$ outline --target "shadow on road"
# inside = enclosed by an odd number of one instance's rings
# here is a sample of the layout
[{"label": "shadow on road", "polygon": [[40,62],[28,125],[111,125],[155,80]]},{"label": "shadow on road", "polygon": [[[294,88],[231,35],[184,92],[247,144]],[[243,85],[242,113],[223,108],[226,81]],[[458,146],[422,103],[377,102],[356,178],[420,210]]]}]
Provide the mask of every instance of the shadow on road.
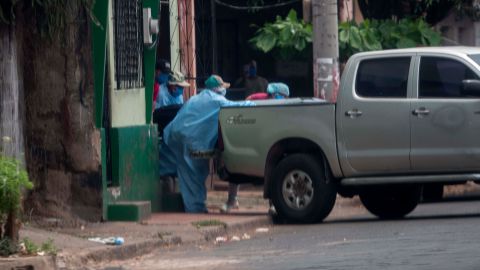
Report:
[{"label": "shadow on road", "polygon": [[210,213],[207,214],[214,216],[266,216],[269,214],[265,211],[266,212],[250,211],[252,212],[245,211],[241,211],[243,212],[238,212],[220,213],[211,212],[213,213],[208,212]]},{"label": "shadow on road", "polygon": [[454,214],[446,214],[432,215],[412,216],[408,216],[404,218],[400,219],[391,219],[389,220],[379,219],[375,217],[367,217],[355,218],[332,220],[328,220],[323,223],[328,224],[352,223],[382,222],[391,221],[401,222],[402,221],[412,221],[419,220],[417,221],[427,220],[431,220],[454,219],[461,219],[480,218],[480,212],[478,213]]},{"label": "shadow on road", "polygon": [[438,201],[426,202],[421,202],[421,204],[443,203],[458,202],[478,201],[480,201],[480,195],[464,195],[460,196],[450,196],[442,199]]}]

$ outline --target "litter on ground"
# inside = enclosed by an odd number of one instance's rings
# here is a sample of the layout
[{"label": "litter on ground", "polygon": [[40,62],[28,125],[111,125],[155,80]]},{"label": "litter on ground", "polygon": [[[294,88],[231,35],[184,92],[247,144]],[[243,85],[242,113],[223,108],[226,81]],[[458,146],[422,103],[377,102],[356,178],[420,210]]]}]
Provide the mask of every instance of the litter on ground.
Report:
[{"label": "litter on ground", "polygon": [[269,229],[267,228],[258,228],[254,231],[257,233],[265,233],[269,231]]}]

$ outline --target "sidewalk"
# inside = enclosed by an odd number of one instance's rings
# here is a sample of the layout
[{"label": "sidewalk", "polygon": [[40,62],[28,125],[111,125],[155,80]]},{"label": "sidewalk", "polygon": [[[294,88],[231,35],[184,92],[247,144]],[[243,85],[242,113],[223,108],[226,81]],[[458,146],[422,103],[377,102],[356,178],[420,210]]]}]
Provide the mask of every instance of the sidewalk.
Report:
[{"label": "sidewalk", "polygon": [[[56,257],[45,256],[8,258],[0,258],[0,269],[63,269],[80,268],[86,265],[115,260],[127,259],[146,254],[164,246],[194,244],[215,240],[216,237],[221,236],[228,238],[234,235],[240,235],[255,228],[268,226],[272,222],[267,214],[268,208],[268,202],[263,199],[261,190],[249,190],[239,192],[240,209],[233,211],[229,214],[220,214],[219,207],[226,201],[226,191],[209,191],[207,203],[209,210],[209,214],[161,213],[152,214],[151,218],[140,223],[128,222],[116,222],[90,223],[75,227],[63,227],[52,222],[50,227],[30,225],[25,225],[19,234],[21,239],[27,237],[34,242],[40,244],[51,238],[59,251]],[[119,246],[111,246],[87,240],[94,237],[106,238],[111,237],[124,237],[124,244]]]}]

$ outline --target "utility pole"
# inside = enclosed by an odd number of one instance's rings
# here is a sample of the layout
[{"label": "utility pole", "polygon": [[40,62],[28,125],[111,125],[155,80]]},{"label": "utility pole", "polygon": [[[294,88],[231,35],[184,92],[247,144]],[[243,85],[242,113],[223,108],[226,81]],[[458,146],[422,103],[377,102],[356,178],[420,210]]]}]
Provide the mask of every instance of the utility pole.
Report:
[{"label": "utility pole", "polygon": [[313,48],[314,96],[324,99],[330,102],[336,102],[340,78],[338,58],[339,60],[338,33],[338,13],[337,0],[312,0]]}]

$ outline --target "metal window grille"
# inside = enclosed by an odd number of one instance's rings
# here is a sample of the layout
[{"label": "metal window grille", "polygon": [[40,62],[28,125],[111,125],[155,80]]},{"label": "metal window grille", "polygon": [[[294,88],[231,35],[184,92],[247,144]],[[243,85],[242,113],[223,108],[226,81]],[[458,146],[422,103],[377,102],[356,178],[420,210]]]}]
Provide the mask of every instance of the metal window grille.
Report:
[{"label": "metal window grille", "polygon": [[114,0],[114,35],[115,57],[115,76],[117,89],[123,89],[140,88],[144,87],[143,43],[143,13],[141,0]]}]

